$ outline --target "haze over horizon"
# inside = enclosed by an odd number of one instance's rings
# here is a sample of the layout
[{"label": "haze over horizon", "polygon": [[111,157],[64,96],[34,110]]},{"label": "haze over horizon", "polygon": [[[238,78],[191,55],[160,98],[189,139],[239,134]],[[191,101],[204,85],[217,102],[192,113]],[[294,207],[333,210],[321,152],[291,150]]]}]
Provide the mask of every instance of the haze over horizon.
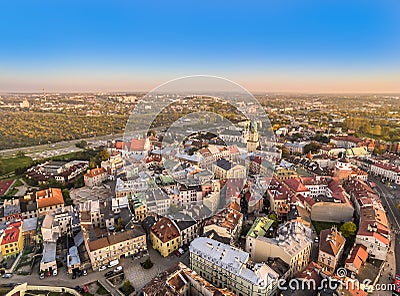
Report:
[{"label": "haze over horizon", "polygon": [[233,1],[228,4],[208,1],[193,4],[177,1],[169,1],[165,3],[143,3],[96,1],[79,2],[63,1],[54,2],[44,1],[42,6],[28,1],[5,2],[0,4],[0,33],[3,45],[0,49],[0,92],[40,92],[44,88],[48,92],[105,92],[148,91],[169,80],[188,75],[205,74],[223,77],[238,83],[252,92],[333,93],[400,93],[400,2],[387,0],[377,3],[361,1],[326,1],[322,2],[306,1],[255,2],[251,5]]}]

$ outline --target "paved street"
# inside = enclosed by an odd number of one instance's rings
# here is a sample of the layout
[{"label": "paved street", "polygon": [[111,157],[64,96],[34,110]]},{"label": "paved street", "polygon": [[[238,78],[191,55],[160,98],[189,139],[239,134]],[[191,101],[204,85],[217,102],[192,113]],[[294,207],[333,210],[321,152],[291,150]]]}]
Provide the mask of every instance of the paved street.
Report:
[{"label": "paved street", "polygon": [[4,157],[10,157],[14,155],[19,151],[21,151],[25,154],[34,157],[32,158],[37,158],[44,151],[54,151],[54,155],[59,155],[71,152],[71,150],[78,150],[75,145],[77,143],[83,140],[88,142],[103,141],[114,139],[119,137],[123,137],[123,134],[114,134],[112,135],[107,135],[89,138],[85,138],[81,139],[66,141],[62,141],[51,144],[40,145],[27,147],[23,147],[11,149],[0,150],[0,155]]},{"label": "paved street", "polygon": [[140,289],[148,282],[154,277],[161,272],[166,270],[171,267],[175,265],[179,262],[183,262],[184,264],[189,265],[189,251],[185,252],[182,257],[179,258],[172,254],[166,258],[164,258],[156,251],[149,247],[149,252],[151,260],[154,264],[152,268],[148,270],[143,269],[139,263],[145,261],[145,258],[136,260],[130,258],[122,259],[121,264],[124,268],[126,276],[131,282],[136,289]]},{"label": "paved street", "polygon": [[[121,259],[119,264],[124,267],[124,272],[127,279],[131,281],[136,290],[140,289],[155,276],[159,273],[175,265],[180,261],[187,265],[189,264],[189,252],[187,251],[180,259],[173,254],[166,258],[161,257],[159,253],[151,248],[149,248],[150,257],[155,266],[148,270],[143,269],[140,265],[140,262],[144,262],[145,258],[135,260],[131,258]],[[78,277],[72,281],[71,275],[68,275],[65,268],[61,268],[58,275],[45,278],[46,279],[40,280],[39,278],[37,265],[36,264],[33,274],[29,276],[14,275],[11,279],[4,279],[0,278],[0,284],[11,283],[22,283],[27,282],[34,285],[50,285],[70,287],[81,286],[93,281],[98,280],[114,295],[118,295],[114,288],[108,284],[105,280],[104,274],[111,269],[100,272],[95,272],[90,269],[87,276]]]},{"label": "paved street", "polygon": [[380,195],[382,203],[386,209],[389,222],[392,224],[392,233],[394,238],[391,243],[394,244],[394,254],[396,254],[394,261],[396,262],[394,269],[396,273],[400,273],[400,254],[400,236],[400,212],[397,206],[400,202],[400,189],[390,189],[387,185],[382,183],[379,179],[374,177],[370,177],[370,180],[374,182],[376,186],[377,191]]}]

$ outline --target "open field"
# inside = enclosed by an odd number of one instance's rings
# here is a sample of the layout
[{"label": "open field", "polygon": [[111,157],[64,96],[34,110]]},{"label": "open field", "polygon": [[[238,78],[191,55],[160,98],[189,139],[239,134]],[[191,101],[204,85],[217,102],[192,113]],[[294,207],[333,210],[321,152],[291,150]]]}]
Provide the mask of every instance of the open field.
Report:
[{"label": "open field", "polygon": [[13,172],[18,168],[30,166],[33,162],[32,158],[28,156],[22,156],[22,157],[2,158],[0,158],[0,161],[3,163],[4,167],[4,174],[7,174]]}]

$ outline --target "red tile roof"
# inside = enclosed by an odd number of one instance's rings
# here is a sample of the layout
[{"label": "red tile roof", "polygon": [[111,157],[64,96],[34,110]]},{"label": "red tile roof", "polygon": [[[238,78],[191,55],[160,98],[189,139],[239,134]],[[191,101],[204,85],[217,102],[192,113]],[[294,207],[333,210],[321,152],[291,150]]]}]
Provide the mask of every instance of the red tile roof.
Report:
[{"label": "red tile roof", "polygon": [[164,243],[176,238],[180,236],[179,231],[175,226],[169,218],[163,217],[152,226],[151,231],[154,235]]},{"label": "red tile roof", "polygon": [[320,232],[320,235],[319,250],[329,254],[336,257],[336,256],[344,245],[345,243],[345,239],[343,235],[338,231],[335,229],[325,229]]},{"label": "red tile roof", "polygon": [[346,261],[346,263],[352,264],[358,269],[356,270],[360,269],[361,265],[367,261],[368,255],[367,249],[364,245],[358,244],[354,246],[351,252],[350,256]]},{"label": "red tile roof", "polygon": [[20,221],[9,224],[7,227],[4,231],[2,238],[1,245],[18,242],[18,240],[21,229],[22,222]]},{"label": "red tile roof", "polygon": [[362,139],[352,136],[338,136],[331,139],[334,139],[332,140],[341,141],[345,141],[352,142],[358,144],[360,142],[362,142]]},{"label": "red tile roof", "polygon": [[228,148],[231,154],[235,153],[239,153],[238,147],[235,145],[231,145],[233,146],[228,146]]},{"label": "red tile roof", "polygon": [[284,182],[293,192],[298,193],[303,192],[307,192],[310,190],[308,189],[307,189],[303,183],[302,183],[300,178],[291,178],[293,179],[284,180]]},{"label": "red tile roof", "polygon": [[399,167],[389,163],[377,162],[372,165],[380,168],[381,168],[385,170],[393,171],[397,173],[400,173],[400,169]]},{"label": "red tile roof", "polygon": [[273,177],[269,185],[268,190],[269,194],[272,196],[274,201],[277,200],[282,200],[291,202],[293,200],[293,196],[292,192],[287,189],[283,184],[283,183],[274,177]]},{"label": "red tile roof", "polygon": [[124,142],[117,142],[116,145],[116,149],[121,150],[123,149]]},{"label": "red tile roof", "polygon": [[132,139],[131,143],[130,144],[130,151],[144,151],[144,148],[146,143],[146,139],[144,138],[140,139]]},{"label": "red tile roof", "polygon": [[106,172],[104,168],[102,167],[100,168],[95,168],[88,171],[85,175],[87,177],[94,177],[98,175],[102,174]]},{"label": "red tile roof", "polygon": [[37,191],[36,194],[37,205],[38,209],[56,205],[60,205],[64,204],[64,200],[62,194],[61,189],[57,188],[50,188],[45,190]]}]

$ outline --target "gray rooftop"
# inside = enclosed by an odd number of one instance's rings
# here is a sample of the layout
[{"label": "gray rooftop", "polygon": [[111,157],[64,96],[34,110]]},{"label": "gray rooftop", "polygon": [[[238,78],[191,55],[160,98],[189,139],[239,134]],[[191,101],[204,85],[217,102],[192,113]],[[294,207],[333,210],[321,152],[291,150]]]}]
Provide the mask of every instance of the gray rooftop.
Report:
[{"label": "gray rooftop", "polygon": [[193,240],[190,246],[190,252],[195,254],[208,261],[226,270],[231,273],[236,275],[255,285],[259,285],[263,287],[269,286],[279,275],[266,264],[255,264],[253,268],[248,268],[247,265],[249,263],[249,254],[243,251],[211,239],[206,237],[200,237]]},{"label": "gray rooftop", "polygon": [[80,264],[80,259],[77,247],[75,246],[73,246],[70,248],[69,249],[67,257],[67,266],[73,266],[77,264]]},{"label": "gray rooftop", "polygon": [[47,263],[52,262],[56,260],[56,243],[52,242],[44,242],[43,245],[43,255],[41,261],[41,263]]},{"label": "gray rooftop", "polygon": [[23,232],[32,231],[32,230],[36,230],[37,226],[37,217],[32,217],[34,218],[28,218],[23,220],[22,229]]}]

